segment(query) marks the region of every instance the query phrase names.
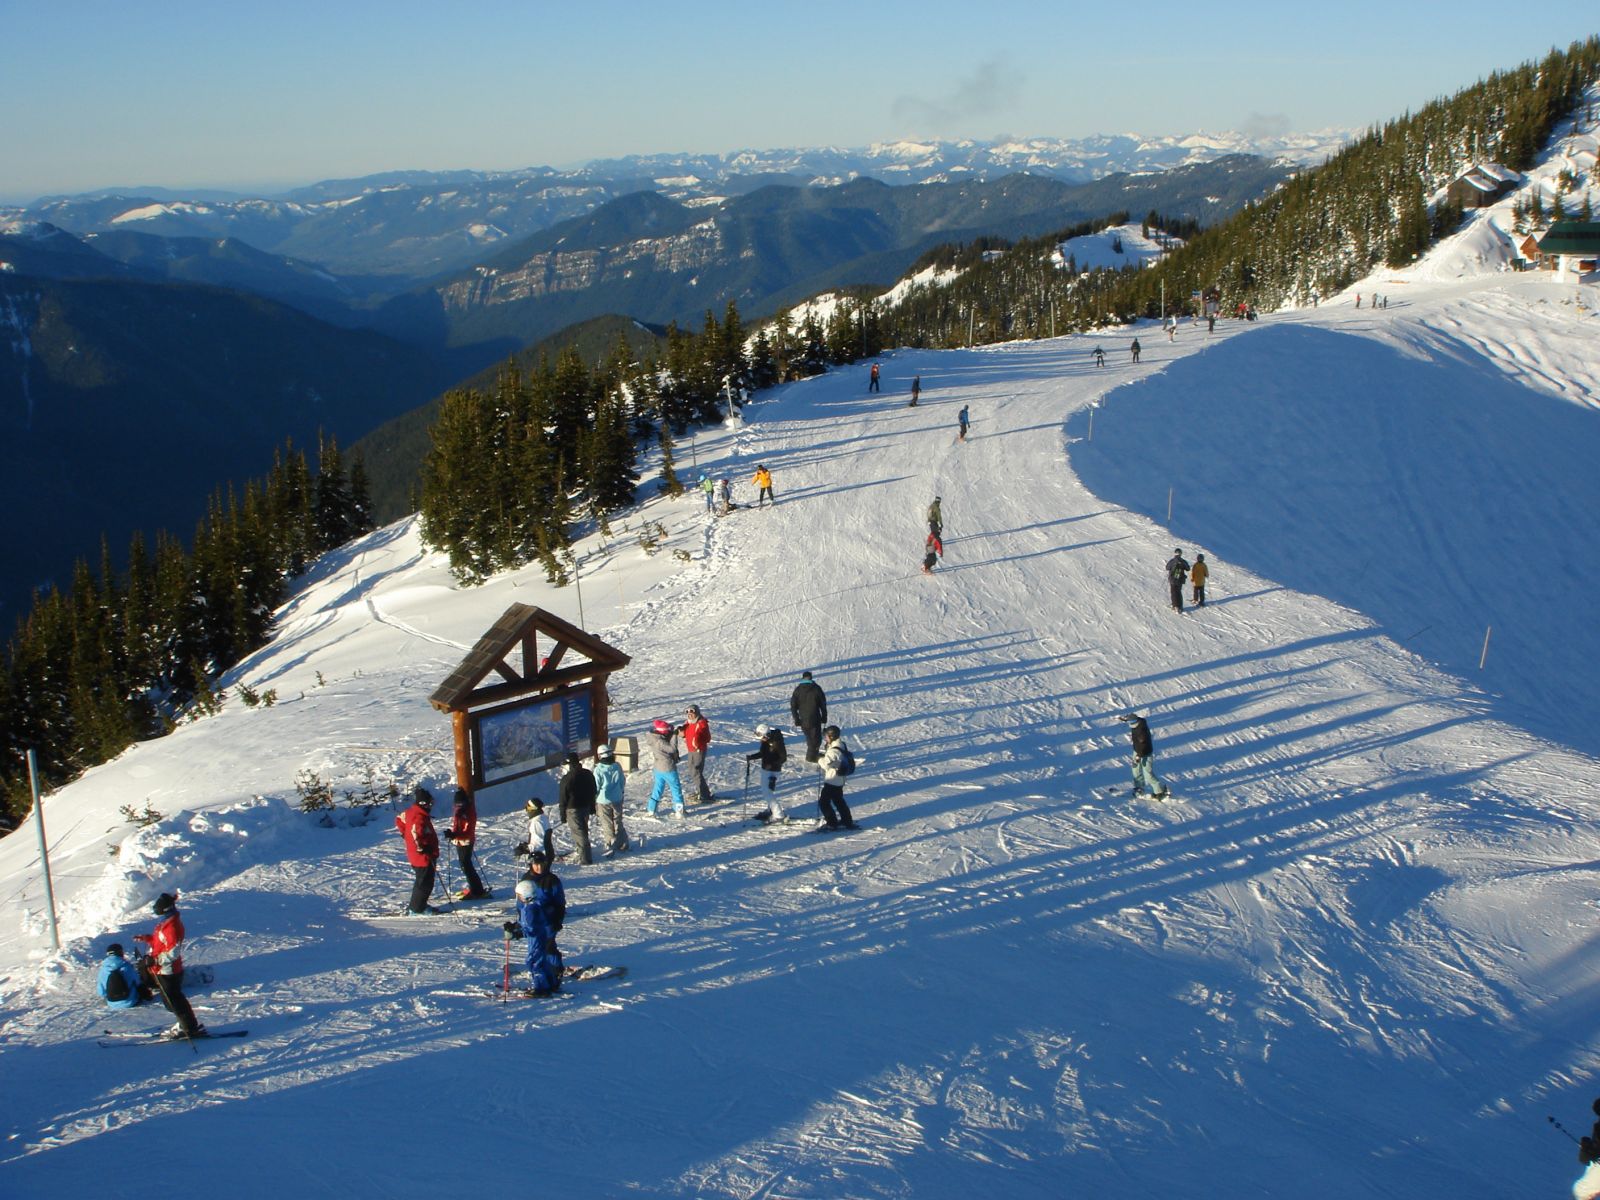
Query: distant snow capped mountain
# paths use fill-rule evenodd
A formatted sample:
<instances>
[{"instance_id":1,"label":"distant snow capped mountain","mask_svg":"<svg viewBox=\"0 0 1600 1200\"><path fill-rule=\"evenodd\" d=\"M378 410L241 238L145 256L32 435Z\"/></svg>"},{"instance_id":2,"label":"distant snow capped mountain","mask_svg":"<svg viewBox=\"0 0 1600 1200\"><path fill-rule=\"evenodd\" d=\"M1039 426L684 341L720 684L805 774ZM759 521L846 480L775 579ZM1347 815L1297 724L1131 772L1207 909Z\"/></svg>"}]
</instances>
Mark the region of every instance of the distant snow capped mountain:
<instances>
[{"instance_id":1,"label":"distant snow capped mountain","mask_svg":"<svg viewBox=\"0 0 1600 1200\"><path fill-rule=\"evenodd\" d=\"M1011 138L989 141L892 141L859 148L745 149L726 154L660 154L596 160L572 170L534 167L512 171L400 171L360 178L324 181L278 197L248 197L199 191L187 197L162 188L105 190L78 196L44 198L25 208L0 209L0 222L48 223L76 235L124 230L172 238L234 239L266 252L316 264L342 276L363 276L372 295L395 294L419 279L449 273L480 260L486 246L527 237L632 193L653 192L690 207L708 205L773 184L820 187L869 178L899 186L952 182L985 182L1020 173L1081 185L1119 174L1154 174L1243 154L1294 167L1322 160L1345 143L1349 131L1332 131L1265 139L1234 133L1202 133L1153 138L1130 134L1100 135L1083 139Z\"/></svg>"},{"instance_id":2,"label":"distant snow capped mountain","mask_svg":"<svg viewBox=\"0 0 1600 1200\"><path fill-rule=\"evenodd\" d=\"M1254 138L1234 131L1148 138L1135 134L1103 134L1080 139L1032 138L953 142L900 140L851 149L831 147L737 151L723 155L657 154L592 161L584 169L597 174L622 173L651 177L664 188L689 181L703 188L738 175L785 175L805 184L834 184L865 175L898 184L939 182L954 178L984 180L1023 171L1080 183L1117 173L1142 173L1207 162L1230 155L1247 154L1301 166L1319 162L1339 150L1354 134L1348 130L1325 130L1313 133Z\"/></svg>"}]
</instances>

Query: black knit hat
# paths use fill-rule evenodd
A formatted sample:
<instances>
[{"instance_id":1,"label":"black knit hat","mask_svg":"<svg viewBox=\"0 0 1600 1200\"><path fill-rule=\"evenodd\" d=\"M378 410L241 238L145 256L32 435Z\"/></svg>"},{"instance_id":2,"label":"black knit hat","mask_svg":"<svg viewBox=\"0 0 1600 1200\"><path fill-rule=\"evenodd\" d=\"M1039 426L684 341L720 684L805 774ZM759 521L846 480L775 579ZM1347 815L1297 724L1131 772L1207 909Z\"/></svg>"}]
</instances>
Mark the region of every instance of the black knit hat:
<instances>
[{"instance_id":1,"label":"black knit hat","mask_svg":"<svg viewBox=\"0 0 1600 1200\"><path fill-rule=\"evenodd\" d=\"M414 802L425 809L431 809L434 802L434 798L427 788L420 784L414 787Z\"/></svg>"},{"instance_id":2,"label":"black knit hat","mask_svg":"<svg viewBox=\"0 0 1600 1200\"><path fill-rule=\"evenodd\" d=\"M168 893L162 893L153 904L153 910L156 915L165 915L173 911L177 903L175 895Z\"/></svg>"}]
</instances>

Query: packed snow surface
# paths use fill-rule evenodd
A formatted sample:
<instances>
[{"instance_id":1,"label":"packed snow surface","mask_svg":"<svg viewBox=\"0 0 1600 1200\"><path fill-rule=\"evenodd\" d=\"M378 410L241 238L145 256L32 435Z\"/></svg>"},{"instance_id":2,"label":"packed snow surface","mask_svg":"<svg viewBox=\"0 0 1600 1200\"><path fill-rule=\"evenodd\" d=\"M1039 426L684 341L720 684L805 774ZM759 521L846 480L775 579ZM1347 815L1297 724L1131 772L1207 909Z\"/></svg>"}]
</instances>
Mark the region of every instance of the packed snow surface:
<instances>
[{"instance_id":1,"label":"packed snow surface","mask_svg":"<svg viewBox=\"0 0 1600 1200\"><path fill-rule=\"evenodd\" d=\"M1073 337L966 352L903 352L883 359L883 394L868 395L866 364L761 395L740 424L680 442L678 466L733 476L742 503L758 462L773 469L778 506L710 518L698 496L651 496L610 541L580 545L581 589L551 590L534 569L462 590L405 521L325 558L281 612L277 638L227 680L278 692L270 709L239 702L89 773L45 803L63 951L51 955L34 822L0 844L6 920L0 927L0 1195L82 1196L144 1163L169 1163L169 1181L244 1197L505 1194L525 1188L567 1197L1499 1197L1561 1194L1578 1168L1546 1115L1582 1131L1597 1084L1595 897L1599 864L1594 515L1600 505L1597 320L1569 285L1486 269L1468 277L1389 276L1378 312L1346 295L1283 317ZM624 964L631 973L543 1002L487 999L505 964L501 900L418 923L361 918L400 905L410 881L387 805L325 825L297 810L296 776L356 792L447 777L451 730L426 697L508 605L520 601L581 623L633 656L611 683L614 735L700 703L712 722L716 803L680 822L645 819L646 771L627 783L634 850L588 867L560 864L573 911L561 939L569 961ZM96 1034L164 1027L160 1010L106 1013L92 992L104 945L150 927L149 901L181 889L191 960L216 970L195 1003L209 1026L250 1029L248 1040L101 1050ZM813 670L862 765L846 789L861 831L808 837L816 782L794 753L782 787L798 823L770 830L745 820L745 760L757 722L781 722L801 670ZM481 793L480 864L500 897L510 892L524 797L554 789L546 776ZM1148 715L1171 801L1130 798L1126 710ZM1211 563L1209 603L1179 615L1168 607L1162 565L1177 545ZM930 577L918 573L927 505L942 496L947 556ZM647 521L668 533L653 557L638 541Z\"/></svg>"}]
</instances>

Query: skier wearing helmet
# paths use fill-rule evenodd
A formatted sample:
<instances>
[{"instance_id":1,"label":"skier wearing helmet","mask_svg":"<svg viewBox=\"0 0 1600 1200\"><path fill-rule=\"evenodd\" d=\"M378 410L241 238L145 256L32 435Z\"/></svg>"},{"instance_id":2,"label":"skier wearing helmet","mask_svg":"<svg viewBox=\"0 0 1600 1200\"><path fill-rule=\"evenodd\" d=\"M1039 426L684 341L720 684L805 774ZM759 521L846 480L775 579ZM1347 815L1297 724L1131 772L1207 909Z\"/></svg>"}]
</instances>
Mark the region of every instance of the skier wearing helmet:
<instances>
[{"instance_id":1,"label":"skier wearing helmet","mask_svg":"<svg viewBox=\"0 0 1600 1200\"><path fill-rule=\"evenodd\" d=\"M780 729L761 723L756 730L760 743L755 751L746 755L747 761L758 760L762 779L769 793L769 806L767 810L757 815L756 819L775 824L786 823L788 819L776 793L778 775L787 759L786 743Z\"/></svg>"},{"instance_id":2,"label":"skier wearing helmet","mask_svg":"<svg viewBox=\"0 0 1600 1200\"><path fill-rule=\"evenodd\" d=\"M565 916L564 891L559 879L549 868L549 859L541 852L535 852L530 863L530 875L516 884L517 920L505 922L503 927L508 937L525 939L528 943L525 965L530 975L534 996L547 996L559 990L563 971L562 958L556 940Z\"/></svg>"},{"instance_id":3,"label":"skier wearing helmet","mask_svg":"<svg viewBox=\"0 0 1600 1200\"><path fill-rule=\"evenodd\" d=\"M654 818L663 790L670 794L675 816L682 819L684 811L684 798L682 785L677 769L679 758L673 727L663 718L657 718L645 738L646 746L652 756L654 779L651 793L647 803L647 814Z\"/></svg>"}]
</instances>

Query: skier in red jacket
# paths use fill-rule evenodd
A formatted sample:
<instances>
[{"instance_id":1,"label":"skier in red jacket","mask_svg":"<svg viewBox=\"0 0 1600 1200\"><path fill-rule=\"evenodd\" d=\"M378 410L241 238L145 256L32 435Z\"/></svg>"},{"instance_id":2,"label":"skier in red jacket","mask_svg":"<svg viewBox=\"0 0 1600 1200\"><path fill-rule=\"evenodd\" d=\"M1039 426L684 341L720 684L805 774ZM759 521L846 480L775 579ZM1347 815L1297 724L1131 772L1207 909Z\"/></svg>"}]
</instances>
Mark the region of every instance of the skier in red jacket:
<instances>
[{"instance_id":1,"label":"skier in red jacket","mask_svg":"<svg viewBox=\"0 0 1600 1200\"><path fill-rule=\"evenodd\" d=\"M457 896L456 900L486 899L492 894L483 884L474 864L475 833L477 821L475 798L465 789L458 787L454 790L451 823L445 834L446 839L456 847L457 857L466 884Z\"/></svg>"},{"instance_id":2,"label":"skier in red jacket","mask_svg":"<svg viewBox=\"0 0 1600 1200\"><path fill-rule=\"evenodd\" d=\"M403 837L408 861L414 870L415 876L407 911L414 916L438 911L428 903L435 881L439 842L431 817L434 796L420 783L414 790L414 804L394 820Z\"/></svg>"},{"instance_id":3,"label":"skier in red jacket","mask_svg":"<svg viewBox=\"0 0 1600 1200\"><path fill-rule=\"evenodd\" d=\"M162 893L154 903L153 912L161 918L151 935L134 935L133 940L146 947L146 956L141 962L141 973L155 993L161 997L164 1005L175 1017L177 1022L168 1035L174 1039L203 1037L208 1036L204 1026L198 1022L183 992L183 962L181 952L185 932L174 894Z\"/></svg>"},{"instance_id":4,"label":"skier in red jacket","mask_svg":"<svg viewBox=\"0 0 1600 1200\"><path fill-rule=\"evenodd\" d=\"M714 797L705 779L704 770L707 750L711 739L709 724L696 705L690 704L686 712L687 720L680 730L685 749L689 776L689 789L693 794L693 802L704 804L713 802Z\"/></svg>"}]
</instances>

